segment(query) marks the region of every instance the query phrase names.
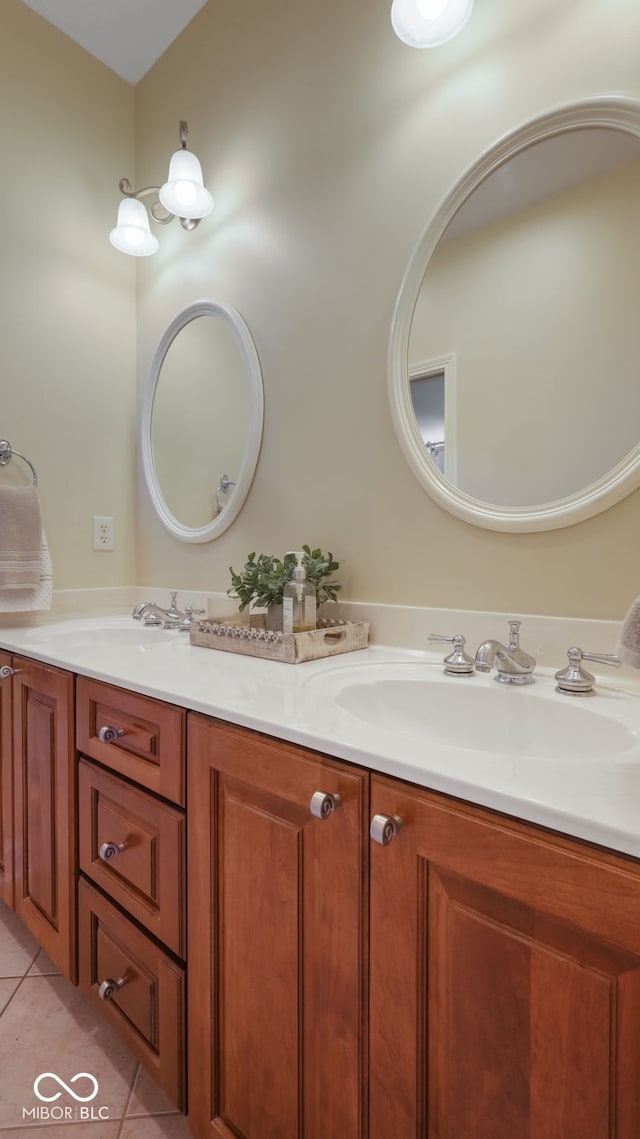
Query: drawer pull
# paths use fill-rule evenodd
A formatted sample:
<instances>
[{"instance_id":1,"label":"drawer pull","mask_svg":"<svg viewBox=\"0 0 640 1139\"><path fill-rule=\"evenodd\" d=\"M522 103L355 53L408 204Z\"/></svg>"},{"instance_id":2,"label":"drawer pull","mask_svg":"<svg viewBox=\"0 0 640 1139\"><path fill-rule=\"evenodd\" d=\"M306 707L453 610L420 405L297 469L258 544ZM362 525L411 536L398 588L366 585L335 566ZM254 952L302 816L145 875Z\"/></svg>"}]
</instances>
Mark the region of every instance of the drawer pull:
<instances>
[{"instance_id":1,"label":"drawer pull","mask_svg":"<svg viewBox=\"0 0 640 1139\"><path fill-rule=\"evenodd\" d=\"M22 670L15 669L7 665L0 668L0 679L7 679L15 675Z\"/></svg>"},{"instance_id":2,"label":"drawer pull","mask_svg":"<svg viewBox=\"0 0 640 1139\"><path fill-rule=\"evenodd\" d=\"M126 849L127 845L126 843L117 844L112 842L104 842L100 847L98 853L101 860L108 862L112 860Z\"/></svg>"},{"instance_id":3,"label":"drawer pull","mask_svg":"<svg viewBox=\"0 0 640 1139\"><path fill-rule=\"evenodd\" d=\"M373 840L380 845L387 846L398 833L402 826L402 819L398 816L392 816L377 814L372 817L370 828L370 835Z\"/></svg>"},{"instance_id":4,"label":"drawer pull","mask_svg":"<svg viewBox=\"0 0 640 1139\"><path fill-rule=\"evenodd\" d=\"M321 820L327 819L342 803L341 797L337 794L325 793L321 791L317 791L312 796L310 802L310 810L312 815Z\"/></svg>"},{"instance_id":5,"label":"drawer pull","mask_svg":"<svg viewBox=\"0 0 640 1139\"><path fill-rule=\"evenodd\" d=\"M102 981L98 989L99 998L104 1001L110 1001L114 996L126 983L126 978L121 978L120 980L116 981L111 978L108 978Z\"/></svg>"},{"instance_id":6,"label":"drawer pull","mask_svg":"<svg viewBox=\"0 0 640 1139\"><path fill-rule=\"evenodd\" d=\"M99 740L104 743L110 743L121 737L125 734L124 729L106 725L99 729L98 734Z\"/></svg>"}]
</instances>

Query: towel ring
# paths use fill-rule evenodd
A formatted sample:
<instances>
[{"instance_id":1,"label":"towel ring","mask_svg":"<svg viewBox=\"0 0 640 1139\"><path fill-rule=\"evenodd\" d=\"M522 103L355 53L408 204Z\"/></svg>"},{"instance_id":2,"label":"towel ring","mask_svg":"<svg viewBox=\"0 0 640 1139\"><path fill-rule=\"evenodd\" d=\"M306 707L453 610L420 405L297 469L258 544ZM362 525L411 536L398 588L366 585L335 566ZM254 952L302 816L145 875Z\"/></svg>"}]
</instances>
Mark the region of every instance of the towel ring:
<instances>
[{"instance_id":1,"label":"towel ring","mask_svg":"<svg viewBox=\"0 0 640 1139\"><path fill-rule=\"evenodd\" d=\"M14 455L22 459L29 467L33 476L33 486L38 487L38 477L34 466L30 460L24 455L13 449L10 443L5 438L0 441L0 466L6 466Z\"/></svg>"}]
</instances>

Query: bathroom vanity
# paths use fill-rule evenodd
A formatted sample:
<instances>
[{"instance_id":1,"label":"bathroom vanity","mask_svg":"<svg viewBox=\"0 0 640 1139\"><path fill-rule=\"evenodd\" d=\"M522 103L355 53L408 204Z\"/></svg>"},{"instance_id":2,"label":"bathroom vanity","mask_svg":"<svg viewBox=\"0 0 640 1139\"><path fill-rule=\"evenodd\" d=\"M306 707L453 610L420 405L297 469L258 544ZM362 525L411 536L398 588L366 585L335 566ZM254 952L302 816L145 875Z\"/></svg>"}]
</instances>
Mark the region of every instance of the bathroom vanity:
<instances>
[{"instance_id":1,"label":"bathroom vanity","mask_svg":"<svg viewBox=\"0 0 640 1139\"><path fill-rule=\"evenodd\" d=\"M329 690L350 675L385 675L392 663L408 681L421 667L427 699L443 706L457 681L442 678L438 657L370 649L352 655L352 661L316 662L298 668L198 649L162 631L112 628L84 639L77 629L3 630L1 664L17 670L1 682L3 894L70 979L78 982L178 1106L187 1111L194 1137L380 1139L446 1135L453 1139L601 1139L637 1139L640 1125L640 855L629 825L640 795L640 768L632 724L640 698L624 692L601 696L602 709L623 707L630 726L618 756L559 761L496 750L495 771L476 753L422 759L409 735L375 732L338 710ZM484 677L450 699L500 700L505 723L515 700L521 725L544 698L545 677L528 693L502 690ZM570 704L569 717L586 715L594 733L600 716L596 700ZM570 802L583 806L591 796L592 819L570 817ZM556 730L567 706L552 698Z\"/></svg>"}]
</instances>

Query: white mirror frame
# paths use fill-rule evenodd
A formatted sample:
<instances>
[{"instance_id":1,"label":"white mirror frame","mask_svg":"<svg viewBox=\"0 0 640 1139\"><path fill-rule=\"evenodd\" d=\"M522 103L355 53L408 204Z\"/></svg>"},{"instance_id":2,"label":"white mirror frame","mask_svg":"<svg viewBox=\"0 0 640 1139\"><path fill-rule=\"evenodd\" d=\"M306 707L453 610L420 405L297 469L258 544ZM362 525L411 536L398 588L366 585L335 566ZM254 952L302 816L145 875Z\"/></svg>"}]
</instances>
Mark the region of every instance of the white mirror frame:
<instances>
[{"instance_id":1,"label":"white mirror frame","mask_svg":"<svg viewBox=\"0 0 640 1139\"><path fill-rule=\"evenodd\" d=\"M262 436L264 412L264 399L262 375L257 352L249 329L240 314L231 306L207 300L198 300L179 313L165 331L155 352L145 386L141 418L141 443L144 474L153 505L163 526L175 537L185 542L196 543L208 542L222 534L235 519L243 505L249 491L258 461ZM245 448L241 467L234 477L235 487L228 503L212 521L201 527L189 527L180 522L169 509L159 485L151 446L151 419L156 388L167 351L178 333L193 320L202 316L216 316L224 320L232 334L242 360L248 411Z\"/></svg>"},{"instance_id":2,"label":"white mirror frame","mask_svg":"<svg viewBox=\"0 0 640 1139\"><path fill-rule=\"evenodd\" d=\"M401 285L393 317L388 352L388 391L394 427L403 453L417 479L436 502L463 520L488 529L515 532L529 532L554 529L574 524L609 508L640 486L640 443L605 475L583 490L559 500L525 508L493 506L466 494L445 479L427 453L417 425L410 394L408 351L411 325L423 277L448 224L472 192L503 163L531 145L573 129L603 127L620 130L640 137L640 102L630 96L604 95L569 104L540 116L507 134L473 165L439 206L419 241Z\"/></svg>"}]
</instances>

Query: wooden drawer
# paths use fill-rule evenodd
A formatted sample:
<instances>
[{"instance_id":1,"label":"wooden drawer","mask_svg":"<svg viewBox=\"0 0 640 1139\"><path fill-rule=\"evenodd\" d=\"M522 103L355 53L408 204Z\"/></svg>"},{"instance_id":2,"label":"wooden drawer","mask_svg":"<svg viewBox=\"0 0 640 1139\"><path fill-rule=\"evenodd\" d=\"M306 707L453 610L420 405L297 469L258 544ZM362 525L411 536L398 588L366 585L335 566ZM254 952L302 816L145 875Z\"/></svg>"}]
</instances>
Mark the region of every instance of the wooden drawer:
<instances>
[{"instance_id":1,"label":"wooden drawer","mask_svg":"<svg viewBox=\"0 0 640 1139\"><path fill-rule=\"evenodd\" d=\"M78 889L79 986L99 1009L180 1111L185 1108L185 971L85 880L81 878ZM100 985L107 980L125 983L105 999L99 996Z\"/></svg>"},{"instance_id":2,"label":"wooden drawer","mask_svg":"<svg viewBox=\"0 0 640 1139\"><path fill-rule=\"evenodd\" d=\"M179 956L185 957L185 820L182 812L81 758L78 774L79 830L79 867L128 912Z\"/></svg>"},{"instance_id":3,"label":"wooden drawer","mask_svg":"<svg viewBox=\"0 0 640 1139\"><path fill-rule=\"evenodd\" d=\"M77 748L102 764L176 803L185 805L185 732L186 714L184 710L151 698L83 677L77 677ZM100 740L100 730L114 728L113 738L107 741Z\"/></svg>"}]
</instances>

